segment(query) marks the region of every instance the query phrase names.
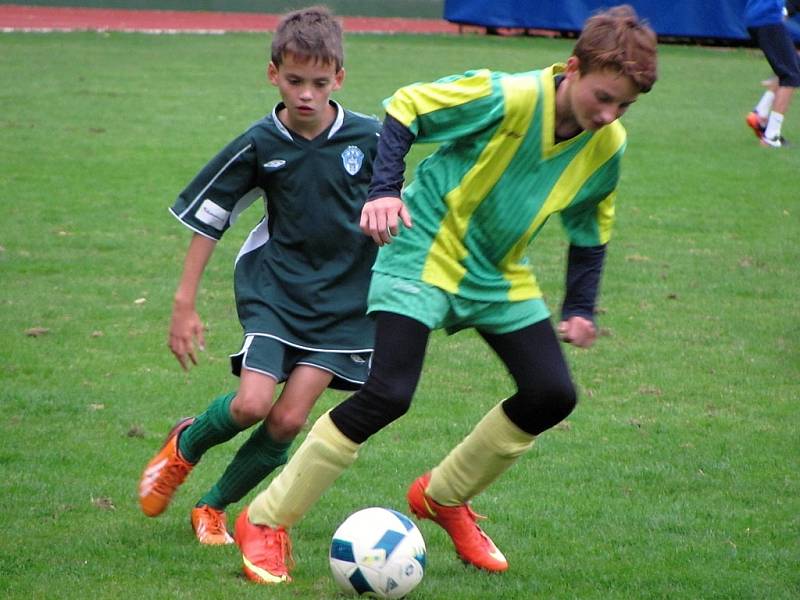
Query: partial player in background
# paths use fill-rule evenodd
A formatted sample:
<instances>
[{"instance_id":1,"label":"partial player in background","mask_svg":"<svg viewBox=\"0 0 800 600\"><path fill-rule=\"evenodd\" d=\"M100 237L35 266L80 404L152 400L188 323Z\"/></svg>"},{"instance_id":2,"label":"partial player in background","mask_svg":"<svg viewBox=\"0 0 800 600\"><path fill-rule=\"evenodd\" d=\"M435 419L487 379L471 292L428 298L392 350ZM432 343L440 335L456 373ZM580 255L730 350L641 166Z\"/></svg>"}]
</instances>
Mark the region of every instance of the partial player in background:
<instances>
[{"instance_id":1,"label":"partial player in background","mask_svg":"<svg viewBox=\"0 0 800 600\"><path fill-rule=\"evenodd\" d=\"M182 193L170 211L194 232L174 302L168 345L184 369L197 362L196 345L203 349L203 326L195 306L201 277L216 245L243 209L262 195L266 200L266 215L251 233L238 255L234 269L235 299L244 335L242 349L231 358L233 374L240 376L238 390L216 398L201 415L179 421L144 471L139 484L140 506L147 516L157 516L166 509L175 491L207 450L256 425L217 483L199 499L190 517L197 539L204 544L233 543L226 526L225 507L241 498L287 459L287 451L321 393L329 387L354 391L366 380L374 338L374 323L365 315L368 284L376 249L358 228L358 219L365 202L380 131L380 121L348 111L329 97L344 81L342 28L326 8L315 7L286 14L274 34L267 73L269 81L278 88L282 102L212 159ZM285 383L273 405L278 383Z\"/></svg>"},{"instance_id":2,"label":"partial player in background","mask_svg":"<svg viewBox=\"0 0 800 600\"><path fill-rule=\"evenodd\" d=\"M788 29L784 23L784 18L800 10L800 0L747 0L745 8L745 21L749 34L762 50L776 77L776 81L767 83L767 88L753 110L748 115L745 120L765 147L780 148L788 144L781 134L783 122L795 88L800 87L800 59Z\"/></svg>"},{"instance_id":3,"label":"partial player in background","mask_svg":"<svg viewBox=\"0 0 800 600\"><path fill-rule=\"evenodd\" d=\"M516 392L489 411L466 438L429 472L415 479L406 494L411 509L418 517L433 520L447 531L461 560L487 571L506 571L507 559L477 524L469 502L496 479L533 445L535 437L565 419L577 403L576 391L558 339L585 348L595 341L594 311L612 220L627 132L618 119L656 80L656 37L629 6L619 6L589 18L567 62L536 71L512 74L480 70L401 88L388 101L369 198L361 217L361 227L380 247L369 292L369 310L376 318L375 348L371 373L362 389L319 418L288 464L236 519L236 536L248 577L264 583L289 582L289 530L357 458L359 447L371 436L408 411L420 376L429 335L437 328L452 332L473 327L503 362L516 385ZM527 257L526 248L553 215L559 215L570 241L565 298L556 333ZM402 191L405 155L413 143L441 142L438 149L418 165L413 183ZM428 449L419 447L421 457L428 461ZM535 499L535 480L528 493Z\"/></svg>"}]
</instances>

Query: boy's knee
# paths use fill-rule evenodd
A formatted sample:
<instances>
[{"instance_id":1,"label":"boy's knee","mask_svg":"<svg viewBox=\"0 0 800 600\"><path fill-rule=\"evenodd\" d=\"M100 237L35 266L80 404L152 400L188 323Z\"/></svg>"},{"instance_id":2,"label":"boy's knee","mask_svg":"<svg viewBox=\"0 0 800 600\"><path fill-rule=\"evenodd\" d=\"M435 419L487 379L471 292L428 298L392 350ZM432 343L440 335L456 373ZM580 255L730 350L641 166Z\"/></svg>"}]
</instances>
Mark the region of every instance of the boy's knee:
<instances>
[{"instance_id":1,"label":"boy's knee","mask_svg":"<svg viewBox=\"0 0 800 600\"><path fill-rule=\"evenodd\" d=\"M545 386L534 389L519 389L517 393L503 403L503 408L512 422L524 431L536 435L552 427L567 418L577 405L577 394L574 384L568 380L563 381L554 381Z\"/></svg>"},{"instance_id":2,"label":"boy's knee","mask_svg":"<svg viewBox=\"0 0 800 600\"><path fill-rule=\"evenodd\" d=\"M266 397L262 394L244 392L240 390L231 403L230 407L231 415L236 422L241 425L247 427L265 419L270 412L271 398Z\"/></svg>"},{"instance_id":3,"label":"boy's knee","mask_svg":"<svg viewBox=\"0 0 800 600\"><path fill-rule=\"evenodd\" d=\"M297 411L285 410L272 410L266 418L268 429L272 438L277 440L286 441L293 439L298 435L307 422L307 417L305 413L301 414Z\"/></svg>"},{"instance_id":4,"label":"boy's knee","mask_svg":"<svg viewBox=\"0 0 800 600\"><path fill-rule=\"evenodd\" d=\"M559 422L567 417L575 409L578 399L577 392L573 383L571 382L567 382L552 392L556 408L556 412L562 415L559 419Z\"/></svg>"},{"instance_id":5,"label":"boy's knee","mask_svg":"<svg viewBox=\"0 0 800 600\"><path fill-rule=\"evenodd\" d=\"M368 382L362 389L331 411L331 418L343 434L356 443L363 443L367 438L401 417L409 410L413 393L399 388L371 387Z\"/></svg>"},{"instance_id":6,"label":"boy's knee","mask_svg":"<svg viewBox=\"0 0 800 600\"><path fill-rule=\"evenodd\" d=\"M376 384L368 381L362 389L360 393L365 403L369 403L383 413L387 424L401 417L409 411L414 390L405 385L401 382L394 382L387 384Z\"/></svg>"}]
</instances>

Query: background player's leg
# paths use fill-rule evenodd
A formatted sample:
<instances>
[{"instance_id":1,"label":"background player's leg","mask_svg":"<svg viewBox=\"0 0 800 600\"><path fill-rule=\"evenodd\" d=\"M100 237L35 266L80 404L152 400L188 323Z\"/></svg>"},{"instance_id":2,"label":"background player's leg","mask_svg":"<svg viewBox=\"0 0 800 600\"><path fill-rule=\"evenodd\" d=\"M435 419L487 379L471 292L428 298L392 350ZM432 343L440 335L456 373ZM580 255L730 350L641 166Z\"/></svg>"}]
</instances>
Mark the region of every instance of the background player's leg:
<instances>
[{"instance_id":1,"label":"background player's leg","mask_svg":"<svg viewBox=\"0 0 800 600\"><path fill-rule=\"evenodd\" d=\"M229 440L241 431L261 420L268 414L276 385L275 379L264 374L246 369L242 369L239 391L218 398L211 403L206 411L197 416L193 424L182 433L179 439L179 447L182 454L189 462L196 463L208 449Z\"/></svg>"},{"instance_id":2,"label":"background player's leg","mask_svg":"<svg viewBox=\"0 0 800 600\"><path fill-rule=\"evenodd\" d=\"M265 422L255 427L250 437L241 447L218 481L201 499L197 506L205 504L223 510L227 505L238 501L278 467L285 464L292 441L305 423L310 410L332 379L331 372L305 365L299 365L291 373L278 399L270 411Z\"/></svg>"}]
</instances>

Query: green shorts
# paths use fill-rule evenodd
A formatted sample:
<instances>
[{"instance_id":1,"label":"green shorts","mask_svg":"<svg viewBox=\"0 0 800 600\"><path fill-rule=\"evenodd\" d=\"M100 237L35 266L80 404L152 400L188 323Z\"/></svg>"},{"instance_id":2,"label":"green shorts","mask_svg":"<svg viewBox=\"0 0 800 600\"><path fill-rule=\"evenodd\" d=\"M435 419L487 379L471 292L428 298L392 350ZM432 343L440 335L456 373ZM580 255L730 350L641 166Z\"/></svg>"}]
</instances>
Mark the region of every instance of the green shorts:
<instances>
[{"instance_id":1,"label":"green shorts","mask_svg":"<svg viewBox=\"0 0 800 600\"><path fill-rule=\"evenodd\" d=\"M332 373L334 377L328 387L340 390L358 390L367 379L371 359L371 352L359 353L337 352L300 348L287 344L276 338L265 335L246 335L241 350L230 356L232 373L239 377L243 368L268 375L280 383L284 382L295 367L299 365L310 365Z\"/></svg>"},{"instance_id":2,"label":"green shorts","mask_svg":"<svg viewBox=\"0 0 800 600\"><path fill-rule=\"evenodd\" d=\"M368 313L384 311L407 316L420 322L432 330L441 328L451 333L467 328L473 328L492 334L503 334L512 332L548 318L551 314L541 298L512 302L482 302L453 295L426 283L375 272L372 277L368 298Z\"/></svg>"}]
</instances>

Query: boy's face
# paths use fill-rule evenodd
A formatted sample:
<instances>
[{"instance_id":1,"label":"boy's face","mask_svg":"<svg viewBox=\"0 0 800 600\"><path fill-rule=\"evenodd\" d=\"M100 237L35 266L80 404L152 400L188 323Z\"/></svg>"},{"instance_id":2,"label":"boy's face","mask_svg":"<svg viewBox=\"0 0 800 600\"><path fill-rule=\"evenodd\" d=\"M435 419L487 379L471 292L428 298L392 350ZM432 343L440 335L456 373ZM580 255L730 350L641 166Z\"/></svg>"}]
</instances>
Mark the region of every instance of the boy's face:
<instances>
[{"instance_id":1,"label":"boy's face","mask_svg":"<svg viewBox=\"0 0 800 600\"><path fill-rule=\"evenodd\" d=\"M282 99L287 109L288 125L298 131L311 128L323 121L328 107L331 93L340 88L344 77L344 68L337 71L333 62L324 63L299 57L292 53L286 53L282 59L282 63L279 67L270 61L267 72L269 81L278 88Z\"/></svg>"},{"instance_id":2,"label":"boy's face","mask_svg":"<svg viewBox=\"0 0 800 600\"><path fill-rule=\"evenodd\" d=\"M640 91L632 79L611 69L590 71L584 74L580 74L578 60L574 55L568 61L565 75L569 83L569 103L574 120L585 130L595 131L621 117L638 97Z\"/></svg>"}]
</instances>

